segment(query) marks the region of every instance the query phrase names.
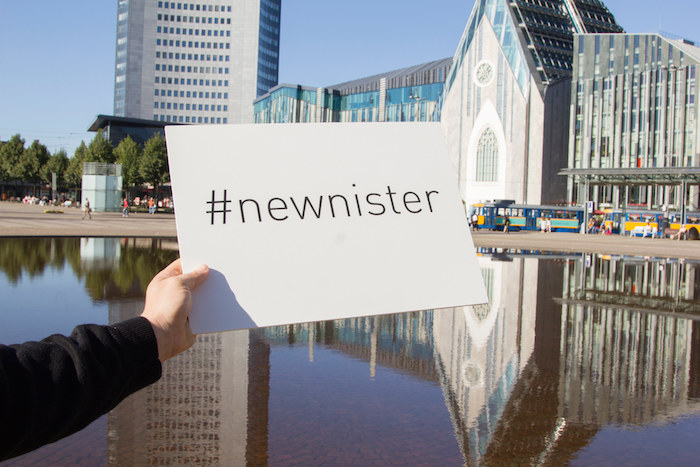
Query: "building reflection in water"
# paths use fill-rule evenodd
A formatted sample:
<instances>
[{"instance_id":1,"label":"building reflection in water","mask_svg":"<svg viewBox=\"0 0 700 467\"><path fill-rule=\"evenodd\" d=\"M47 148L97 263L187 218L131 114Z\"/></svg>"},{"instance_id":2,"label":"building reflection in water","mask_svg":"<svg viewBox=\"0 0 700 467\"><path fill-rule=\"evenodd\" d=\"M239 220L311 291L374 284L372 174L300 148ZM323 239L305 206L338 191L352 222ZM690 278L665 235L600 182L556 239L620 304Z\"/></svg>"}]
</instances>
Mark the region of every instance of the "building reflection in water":
<instances>
[{"instance_id":1,"label":"building reflection in water","mask_svg":"<svg viewBox=\"0 0 700 467\"><path fill-rule=\"evenodd\" d=\"M109 462L116 464L265 464L270 457L269 416L271 391L285 391L283 383L271 384L270 356L279 348L306 346L310 363L321 346L350 358L367 362L367 378L374 378L380 366L421 381L440 385L453 427L453 435L467 465L566 463L595 437L601 427L610 424L647 424L698 411L700 344L696 297L699 289L696 263L578 255L541 257L520 253L482 254L480 261L490 300L489 305L325 322L198 336L198 342L191 350L166 363L162 380L129 398L109 415ZM139 314L141 301L112 303L110 322ZM361 461L363 453L360 445L355 463ZM343 405L343 394L337 394L337 404Z\"/></svg>"},{"instance_id":2,"label":"building reflection in water","mask_svg":"<svg viewBox=\"0 0 700 467\"><path fill-rule=\"evenodd\" d=\"M560 396L563 402L560 412L566 419L589 423L647 424L669 415L688 412L689 398L698 396L698 362L697 345L693 353L693 339L698 340L700 305L695 299L700 291L700 275L696 274L698 265L675 260L584 255L579 261L567 263L564 273L565 282L561 302L562 306L561 367Z\"/></svg>"},{"instance_id":3,"label":"building reflection in water","mask_svg":"<svg viewBox=\"0 0 700 467\"><path fill-rule=\"evenodd\" d=\"M121 239L112 237L91 237L80 239L80 263L82 268L89 269L118 269L121 250Z\"/></svg>"},{"instance_id":4,"label":"building reflection in water","mask_svg":"<svg viewBox=\"0 0 700 467\"><path fill-rule=\"evenodd\" d=\"M269 387L269 346L252 332L237 331L196 336L198 341L191 349L163 365L163 376L158 382L129 397L109 414L108 427L109 463L117 465L245 465L247 458L257 464L264 464L266 456L267 407ZM138 315L144 306L141 300L110 306L110 319L117 321ZM256 375L249 374L249 368L255 368Z\"/></svg>"}]
</instances>

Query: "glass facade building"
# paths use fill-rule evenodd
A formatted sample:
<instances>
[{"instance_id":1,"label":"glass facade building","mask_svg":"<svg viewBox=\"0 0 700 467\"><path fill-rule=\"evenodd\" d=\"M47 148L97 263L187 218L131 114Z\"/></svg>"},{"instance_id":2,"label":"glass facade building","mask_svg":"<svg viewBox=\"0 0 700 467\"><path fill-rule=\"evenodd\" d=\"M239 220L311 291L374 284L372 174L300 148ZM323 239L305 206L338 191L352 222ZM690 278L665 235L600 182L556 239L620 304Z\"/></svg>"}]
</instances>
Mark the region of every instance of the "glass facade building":
<instances>
[{"instance_id":1,"label":"glass facade building","mask_svg":"<svg viewBox=\"0 0 700 467\"><path fill-rule=\"evenodd\" d=\"M588 199L601 203L610 203L616 207L639 206L656 209L665 206L681 209L681 201L697 211L699 203L697 186L683 186L679 181L686 169L700 166L699 107L696 75L700 64L700 48L683 39L671 39L655 34L595 35L576 35L571 100L569 168L576 170L627 170L626 176L615 183L593 184L588 190L570 180L569 194L571 202L580 203ZM674 169L676 177L651 180L649 169ZM629 183L636 172L646 172L647 182Z\"/></svg>"},{"instance_id":2,"label":"glass facade building","mask_svg":"<svg viewBox=\"0 0 700 467\"><path fill-rule=\"evenodd\" d=\"M281 0L199 0L195 3L176 2L153 0L118 0L117 37L115 76L114 115L120 117L151 119L166 122L207 124L216 123L244 123L253 121L252 101L277 83L278 76Z\"/></svg>"},{"instance_id":3,"label":"glass facade building","mask_svg":"<svg viewBox=\"0 0 700 467\"><path fill-rule=\"evenodd\" d=\"M271 88L278 84L279 47L280 29L281 0L260 0L260 20L258 46L258 76L256 98L264 94Z\"/></svg>"},{"instance_id":4,"label":"glass facade building","mask_svg":"<svg viewBox=\"0 0 700 467\"><path fill-rule=\"evenodd\" d=\"M441 119L454 165L457 169L462 197L467 204L496 199L512 199L522 203L539 204L562 203L566 201L566 179L556 175L567 163L567 158L571 76L573 68L574 34L623 32L603 2L590 0L476 0L446 80L441 112Z\"/></svg>"},{"instance_id":5,"label":"glass facade building","mask_svg":"<svg viewBox=\"0 0 700 467\"><path fill-rule=\"evenodd\" d=\"M354 122L403 121L438 121L440 117L440 107L446 75L452 60L448 58L323 88L314 88L297 85L282 84L273 88L254 102L255 123Z\"/></svg>"}]
</instances>

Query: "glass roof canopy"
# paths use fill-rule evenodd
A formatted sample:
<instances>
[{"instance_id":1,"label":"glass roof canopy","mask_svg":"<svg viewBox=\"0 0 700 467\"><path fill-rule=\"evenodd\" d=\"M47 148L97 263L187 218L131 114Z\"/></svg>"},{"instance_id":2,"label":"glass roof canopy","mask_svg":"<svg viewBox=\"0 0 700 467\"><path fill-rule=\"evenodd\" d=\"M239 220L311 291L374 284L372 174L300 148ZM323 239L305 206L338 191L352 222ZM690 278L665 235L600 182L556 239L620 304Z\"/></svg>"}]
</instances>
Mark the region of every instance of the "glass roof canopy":
<instances>
[{"instance_id":1,"label":"glass roof canopy","mask_svg":"<svg viewBox=\"0 0 700 467\"><path fill-rule=\"evenodd\" d=\"M561 170L558 175L571 177L580 182L588 182L589 184L610 185L628 184L632 185L636 184L645 185L651 184L666 185L700 184L700 167L671 167L667 168L621 168L617 169L609 168L569 168Z\"/></svg>"}]
</instances>

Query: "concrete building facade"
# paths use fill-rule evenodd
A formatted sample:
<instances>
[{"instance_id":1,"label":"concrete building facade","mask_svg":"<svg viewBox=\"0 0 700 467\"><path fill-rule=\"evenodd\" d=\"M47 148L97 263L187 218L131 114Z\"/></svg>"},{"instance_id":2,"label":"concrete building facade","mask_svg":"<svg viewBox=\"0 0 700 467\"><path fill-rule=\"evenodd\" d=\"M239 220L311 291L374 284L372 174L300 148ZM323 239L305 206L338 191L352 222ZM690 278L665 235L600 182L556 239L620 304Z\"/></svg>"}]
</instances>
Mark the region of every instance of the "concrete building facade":
<instances>
[{"instance_id":1,"label":"concrete building facade","mask_svg":"<svg viewBox=\"0 0 700 467\"><path fill-rule=\"evenodd\" d=\"M252 100L277 84L278 74L281 0L198 0L194 3L147 0L118 0L117 38L115 68L114 116L156 120L165 122L207 124L218 123L250 123L253 119Z\"/></svg>"},{"instance_id":2,"label":"concrete building facade","mask_svg":"<svg viewBox=\"0 0 700 467\"><path fill-rule=\"evenodd\" d=\"M649 209L699 210L700 160L700 107L695 74L700 64L700 48L685 40L668 38L655 34L596 35L576 35L573 77L571 91L570 138L568 154L569 200L577 205L589 199L597 203L608 203L616 207L643 207Z\"/></svg>"}]
</instances>

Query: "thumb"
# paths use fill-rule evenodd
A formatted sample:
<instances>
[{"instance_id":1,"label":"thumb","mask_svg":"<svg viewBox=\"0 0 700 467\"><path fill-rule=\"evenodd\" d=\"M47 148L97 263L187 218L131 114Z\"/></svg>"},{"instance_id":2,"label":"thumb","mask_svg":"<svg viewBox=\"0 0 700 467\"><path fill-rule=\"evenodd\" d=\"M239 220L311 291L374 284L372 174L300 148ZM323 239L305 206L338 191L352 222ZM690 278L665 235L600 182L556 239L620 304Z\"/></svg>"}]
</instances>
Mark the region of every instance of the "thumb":
<instances>
[{"instance_id":1,"label":"thumb","mask_svg":"<svg viewBox=\"0 0 700 467\"><path fill-rule=\"evenodd\" d=\"M182 274L180 278L182 282L188 289L193 290L197 288L207 277L209 273L209 269L207 265L204 264L200 265L190 272Z\"/></svg>"}]
</instances>

